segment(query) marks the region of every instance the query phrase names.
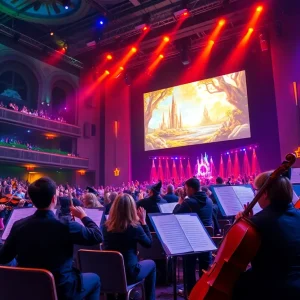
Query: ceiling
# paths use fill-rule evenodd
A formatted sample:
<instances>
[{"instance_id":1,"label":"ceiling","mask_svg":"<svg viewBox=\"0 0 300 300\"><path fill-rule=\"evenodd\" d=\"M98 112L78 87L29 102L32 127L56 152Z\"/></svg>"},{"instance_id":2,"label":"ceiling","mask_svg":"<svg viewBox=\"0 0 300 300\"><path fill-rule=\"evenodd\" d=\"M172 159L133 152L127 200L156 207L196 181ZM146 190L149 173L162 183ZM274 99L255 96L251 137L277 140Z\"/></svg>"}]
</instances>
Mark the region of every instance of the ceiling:
<instances>
[{"instance_id":1,"label":"ceiling","mask_svg":"<svg viewBox=\"0 0 300 300\"><path fill-rule=\"evenodd\" d=\"M143 42L141 56L146 52L152 50L153 45L157 44L158 37L170 31L178 21L174 16L174 12L187 7L190 13L178 31L174 39L180 39L189 38L192 44L204 39L214 25L215 19L221 16L228 16L230 23L228 34L232 35L238 32L234 31L247 22L246 11L257 0L0 0L0 23L52 47L66 42L68 46L68 55L83 60L87 52L96 55L109 51L120 51L140 37L141 31L136 29L137 25L144 24L146 19L152 28ZM96 46L90 47L86 44L95 40ZM100 18L104 20L104 26L99 25ZM54 36L50 36L50 31L54 31ZM64 9L67 2L68 10ZM261 2L273 0L262 0Z\"/></svg>"}]
</instances>

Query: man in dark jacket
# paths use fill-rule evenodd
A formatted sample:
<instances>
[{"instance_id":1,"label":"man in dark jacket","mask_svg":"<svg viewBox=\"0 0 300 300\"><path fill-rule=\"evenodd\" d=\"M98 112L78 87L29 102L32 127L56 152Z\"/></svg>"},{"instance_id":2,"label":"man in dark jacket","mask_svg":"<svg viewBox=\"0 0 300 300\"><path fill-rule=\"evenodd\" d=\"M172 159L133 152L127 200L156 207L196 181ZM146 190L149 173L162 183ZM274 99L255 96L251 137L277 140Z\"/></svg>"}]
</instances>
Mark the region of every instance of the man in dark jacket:
<instances>
[{"instance_id":1,"label":"man in dark jacket","mask_svg":"<svg viewBox=\"0 0 300 300\"><path fill-rule=\"evenodd\" d=\"M169 203L173 203L178 202L178 197L175 195L174 190L174 186L171 184L170 183L167 187L167 193L163 198Z\"/></svg>"},{"instance_id":2,"label":"man in dark jacket","mask_svg":"<svg viewBox=\"0 0 300 300\"><path fill-rule=\"evenodd\" d=\"M33 215L15 222L7 239L0 250L0 264L6 264L17 257L18 267L47 269L54 275L59 300L60 299L71 300L87 299L92 300L99 299L100 293L100 279L96 274L90 273L81 273L72 267L73 257L73 244L86 245L94 245L102 242L102 235L98 226L86 215L84 210L80 207L71 207L71 211L72 215L80 219L84 226L76 222L68 222L64 223L56 219L52 211L56 205L56 185L50 178L40 178L29 186L28 192L31 199L37 210Z\"/></svg>"},{"instance_id":3,"label":"man in dark jacket","mask_svg":"<svg viewBox=\"0 0 300 300\"><path fill-rule=\"evenodd\" d=\"M179 199L179 204L175 207L173 212L174 214L189 213L197 213L204 226L213 226L212 214L213 210L213 204L211 199L207 197L206 193L200 190L200 183L198 179L194 178L190 178L185 182L185 186L186 192L188 197L184 199ZM193 255L189 255L185 257L185 262L186 266L184 275L188 293L190 293L193 287L196 283L196 278L195 273L197 257L199 261L199 278L202 274L202 270L207 270L212 261L212 257L211 252L206 252L199 254Z\"/></svg>"},{"instance_id":4,"label":"man in dark jacket","mask_svg":"<svg viewBox=\"0 0 300 300\"><path fill-rule=\"evenodd\" d=\"M149 197L141 200L136 203L137 207L137 208L142 207L146 210L147 214L146 222L149 227L150 231L154 231L153 227L150 220L148 216L149 213L158 213L160 212L159 208L157 204L159 203L164 204L162 203L167 203L167 201L161 198L160 193L162 185L161 181L158 182L158 183L152 186L149 193Z\"/></svg>"}]
</instances>

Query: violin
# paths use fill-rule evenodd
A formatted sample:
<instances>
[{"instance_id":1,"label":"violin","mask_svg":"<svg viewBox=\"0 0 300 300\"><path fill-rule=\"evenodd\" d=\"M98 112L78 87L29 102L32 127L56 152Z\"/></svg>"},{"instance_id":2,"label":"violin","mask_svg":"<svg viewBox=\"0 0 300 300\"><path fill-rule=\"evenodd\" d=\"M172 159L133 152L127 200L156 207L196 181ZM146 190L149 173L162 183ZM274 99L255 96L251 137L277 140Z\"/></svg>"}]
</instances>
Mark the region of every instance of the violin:
<instances>
[{"instance_id":1,"label":"violin","mask_svg":"<svg viewBox=\"0 0 300 300\"><path fill-rule=\"evenodd\" d=\"M225 236L217 252L214 262L208 271L204 271L204 273L194 287L189 298L191 300L227 300L231 299L233 289L240 276L245 270L256 254L259 249L261 242L261 238L259 233L254 225L248 217L250 212L269 186L271 186L274 180L286 172L296 161L296 157L293 153L286 156L286 161L274 171L258 192L252 201L243 213L243 216L236 221L231 227Z\"/></svg>"}]
</instances>

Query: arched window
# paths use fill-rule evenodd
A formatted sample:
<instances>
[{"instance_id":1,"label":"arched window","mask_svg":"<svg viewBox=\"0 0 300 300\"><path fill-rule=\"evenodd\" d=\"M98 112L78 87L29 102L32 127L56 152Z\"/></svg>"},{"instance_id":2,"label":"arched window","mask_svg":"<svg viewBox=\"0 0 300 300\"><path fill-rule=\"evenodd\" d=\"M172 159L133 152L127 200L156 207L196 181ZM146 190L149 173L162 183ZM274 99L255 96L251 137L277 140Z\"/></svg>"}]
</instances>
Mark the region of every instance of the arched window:
<instances>
[{"instance_id":1,"label":"arched window","mask_svg":"<svg viewBox=\"0 0 300 300\"><path fill-rule=\"evenodd\" d=\"M53 112L57 115L61 115L64 111L64 109L66 105L66 94L65 90L59 87L54 87L52 91L52 108Z\"/></svg>"},{"instance_id":2,"label":"arched window","mask_svg":"<svg viewBox=\"0 0 300 300\"><path fill-rule=\"evenodd\" d=\"M14 71L6 71L0 75L0 95L2 95L13 98L19 100L27 101L27 86L25 81L22 76L18 73Z\"/></svg>"}]
</instances>

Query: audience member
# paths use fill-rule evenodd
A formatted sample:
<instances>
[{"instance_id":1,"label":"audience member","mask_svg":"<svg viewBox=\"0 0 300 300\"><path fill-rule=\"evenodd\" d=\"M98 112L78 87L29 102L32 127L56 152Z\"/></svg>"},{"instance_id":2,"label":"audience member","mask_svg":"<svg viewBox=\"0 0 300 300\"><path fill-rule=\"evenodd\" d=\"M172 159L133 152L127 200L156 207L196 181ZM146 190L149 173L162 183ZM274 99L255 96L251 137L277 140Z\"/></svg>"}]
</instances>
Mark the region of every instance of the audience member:
<instances>
[{"instance_id":1,"label":"audience member","mask_svg":"<svg viewBox=\"0 0 300 300\"><path fill-rule=\"evenodd\" d=\"M167 193L163 196L164 200L165 200L169 203L178 202L178 197L175 195L174 190L174 185L170 184L167 187Z\"/></svg>"}]
</instances>

